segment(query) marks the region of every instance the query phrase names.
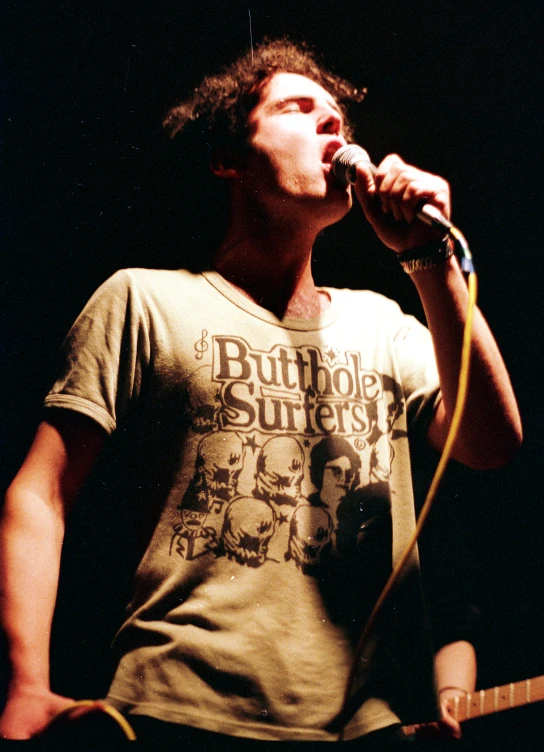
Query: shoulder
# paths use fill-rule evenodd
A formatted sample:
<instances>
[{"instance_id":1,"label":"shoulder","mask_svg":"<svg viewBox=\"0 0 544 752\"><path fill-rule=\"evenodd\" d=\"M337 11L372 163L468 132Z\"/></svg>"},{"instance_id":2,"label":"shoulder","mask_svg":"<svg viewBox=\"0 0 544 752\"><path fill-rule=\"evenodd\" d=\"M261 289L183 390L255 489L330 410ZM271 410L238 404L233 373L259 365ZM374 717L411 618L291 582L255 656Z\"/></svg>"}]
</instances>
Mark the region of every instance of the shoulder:
<instances>
[{"instance_id":1,"label":"shoulder","mask_svg":"<svg viewBox=\"0 0 544 752\"><path fill-rule=\"evenodd\" d=\"M182 269L171 270L167 269L139 268L135 267L120 269L104 282L101 288L145 290L177 288L199 284L203 279L201 274Z\"/></svg>"},{"instance_id":2,"label":"shoulder","mask_svg":"<svg viewBox=\"0 0 544 752\"><path fill-rule=\"evenodd\" d=\"M206 284L202 274L180 269L176 270L144 268L126 268L117 271L102 283L91 298L90 302L96 302L116 307L131 307L140 304L144 306L167 304L169 300L181 302L186 296L190 296L192 290L197 290Z\"/></svg>"}]
</instances>

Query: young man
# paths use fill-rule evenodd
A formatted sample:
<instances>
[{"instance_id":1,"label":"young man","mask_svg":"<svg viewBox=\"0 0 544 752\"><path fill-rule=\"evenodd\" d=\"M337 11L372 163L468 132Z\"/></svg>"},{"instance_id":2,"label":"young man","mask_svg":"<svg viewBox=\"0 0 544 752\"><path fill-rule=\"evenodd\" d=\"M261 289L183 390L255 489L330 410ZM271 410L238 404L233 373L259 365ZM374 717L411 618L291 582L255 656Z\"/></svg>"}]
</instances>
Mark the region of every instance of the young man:
<instances>
[{"instance_id":1,"label":"young man","mask_svg":"<svg viewBox=\"0 0 544 752\"><path fill-rule=\"evenodd\" d=\"M167 123L174 134L191 122L207 122L206 139L213 146L211 170L230 187L230 220L210 268L197 275L185 271L127 270L115 274L91 299L67 338L65 368L46 400L47 412L28 455L7 495L2 525L2 622L9 642L12 676L0 732L9 739L35 736L68 701L49 688L48 647L66 515L110 434L116 431L131 461L124 486L134 510L145 510L147 547L136 573L134 596L117 640L120 661L107 699L137 725L179 730L181 740L206 732L258 740L333 741L354 653L353 634L360 633L366 615L341 606L358 591L341 577L354 562L335 551L338 499L317 504L309 470L312 448L329 435L341 437L360 455L360 471L352 487L368 485L379 444L380 485L392 513L392 561L400 557L414 524L408 440L443 447L454 405L468 290L456 260L441 253L442 237L414 216L422 199L449 216L448 183L389 155L373 174L366 164L358 163L355 192L377 236L396 253L423 246L430 261L411 271L428 319L430 333L391 302L373 293L316 288L311 273L312 244L320 231L343 218L352 206L352 190L334 179L330 160L350 135L342 101L359 96L351 86L322 70L307 51L285 42L272 42L245 56L220 75L206 80L190 101L172 110ZM349 740L426 717L433 704L431 665L425 651L415 554L391 609L382 617L369 677L342 735ZM520 419L506 369L484 319L476 313L468 405L453 456L474 468L490 468L504 464L521 441ZM460 683L439 677L439 687ZM386 581L387 570L371 576ZM362 590L367 575L358 573Z\"/></svg>"}]
</instances>

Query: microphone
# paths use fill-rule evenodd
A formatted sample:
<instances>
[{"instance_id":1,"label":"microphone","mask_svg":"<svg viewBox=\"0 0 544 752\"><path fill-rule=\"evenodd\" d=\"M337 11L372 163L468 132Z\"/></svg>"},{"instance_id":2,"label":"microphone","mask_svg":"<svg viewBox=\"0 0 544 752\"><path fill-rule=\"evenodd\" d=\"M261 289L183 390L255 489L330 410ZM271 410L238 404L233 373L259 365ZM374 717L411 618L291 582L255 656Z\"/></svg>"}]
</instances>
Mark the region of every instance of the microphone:
<instances>
[{"instance_id":1,"label":"microphone","mask_svg":"<svg viewBox=\"0 0 544 752\"><path fill-rule=\"evenodd\" d=\"M332 171L334 175L339 181L345 185L356 183L356 165L360 162L365 162L374 177L378 169L371 162L369 155L363 148L356 144L350 144L337 150L332 158ZM430 204L424 204L416 213L416 217L429 226L442 229L448 232L452 229L452 223L447 220L438 209Z\"/></svg>"}]
</instances>

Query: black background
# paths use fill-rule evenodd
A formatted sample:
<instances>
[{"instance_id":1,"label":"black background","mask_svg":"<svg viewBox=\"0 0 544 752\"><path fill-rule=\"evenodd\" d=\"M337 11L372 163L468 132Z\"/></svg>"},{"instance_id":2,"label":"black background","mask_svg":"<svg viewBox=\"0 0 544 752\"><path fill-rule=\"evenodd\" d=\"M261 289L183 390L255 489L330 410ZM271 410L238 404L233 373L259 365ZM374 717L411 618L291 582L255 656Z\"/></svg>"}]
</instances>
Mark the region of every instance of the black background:
<instances>
[{"instance_id":1,"label":"black background","mask_svg":"<svg viewBox=\"0 0 544 752\"><path fill-rule=\"evenodd\" d=\"M452 467L437 516L451 529L442 542L454 577L471 575L486 627L479 653L479 687L544 674L542 581L544 572L541 467L543 414L539 386L542 375L542 278L539 2L451 1L225 2L115 4L99 1L10 2L5 16L1 78L5 103L2 125L5 159L3 198L3 272L0 277L2 408L0 420L1 482L4 487L16 471L35 429L43 396L54 379L56 353L69 326L93 290L116 269L127 266L183 266L209 238L201 223L215 211L196 176L193 155L169 154L160 131L161 116L171 104L250 45L250 11L253 42L287 33L315 46L331 69L370 90L366 101L355 110L357 137L377 162L393 150L419 166L447 177L453 188L453 218L469 240L480 276L480 303L501 345L520 402L525 432L524 448L505 470L483 474ZM64 575L54 645L56 689L86 695L103 691L109 630L118 615L103 617L100 597L109 592L108 573L115 558L110 545L89 536L87 545L68 542L69 575ZM357 207L345 221L318 238L314 272L319 283L376 289L398 299L406 310L422 315L413 286L374 239ZM539 705L473 722L467 736L513 749L529 749L541 727Z\"/></svg>"}]
</instances>

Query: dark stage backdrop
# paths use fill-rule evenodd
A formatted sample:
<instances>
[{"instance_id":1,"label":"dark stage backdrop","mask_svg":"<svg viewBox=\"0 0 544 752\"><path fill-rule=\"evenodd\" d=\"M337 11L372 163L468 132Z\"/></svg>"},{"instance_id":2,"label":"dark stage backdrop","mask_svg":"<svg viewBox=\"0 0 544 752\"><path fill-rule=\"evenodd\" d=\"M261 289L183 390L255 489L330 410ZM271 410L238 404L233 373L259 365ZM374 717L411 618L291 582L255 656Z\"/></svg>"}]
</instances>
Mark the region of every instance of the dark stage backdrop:
<instances>
[{"instance_id":1,"label":"dark stage backdrop","mask_svg":"<svg viewBox=\"0 0 544 752\"><path fill-rule=\"evenodd\" d=\"M161 116L169 106L251 43L284 34L312 43L336 72L368 88L368 99L355 111L358 138L376 162L392 151L452 182L454 220L470 241L480 276L480 301L500 343L520 400L526 435L524 447L508 468L484 475L452 467L435 515L441 526L441 554L448 562L449 578L470 577L483 618L484 635L479 646L480 688L544 673L541 632L543 621L542 404L536 399L542 374L542 273L540 109L539 3L464 0L293 2L106 3L102 0L51 2L12 0L4 12L1 79L4 96L2 137L5 153L2 199L4 253L0 287L2 406L0 418L1 482L4 488L21 462L40 415L40 404L55 375L55 357L67 329L93 290L116 269L128 266L183 266L216 241L208 231L216 210L197 174L205 156L174 153L160 133ZM54 642L54 678L57 690L82 696L104 692L110 665L108 642L122 612L109 605L128 588L123 575L113 577L124 538L114 509L95 509L90 501L89 512L75 511L68 541ZM321 236L316 247L315 273L319 283L373 288L398 299L406 310L422 316L415 292L390 255L379 247L356 207L347 219ZM529 750L541 726L542 706L502 714L466 727L478 750L499 742L506 749Z\"/></svg>"}]
</instances>

